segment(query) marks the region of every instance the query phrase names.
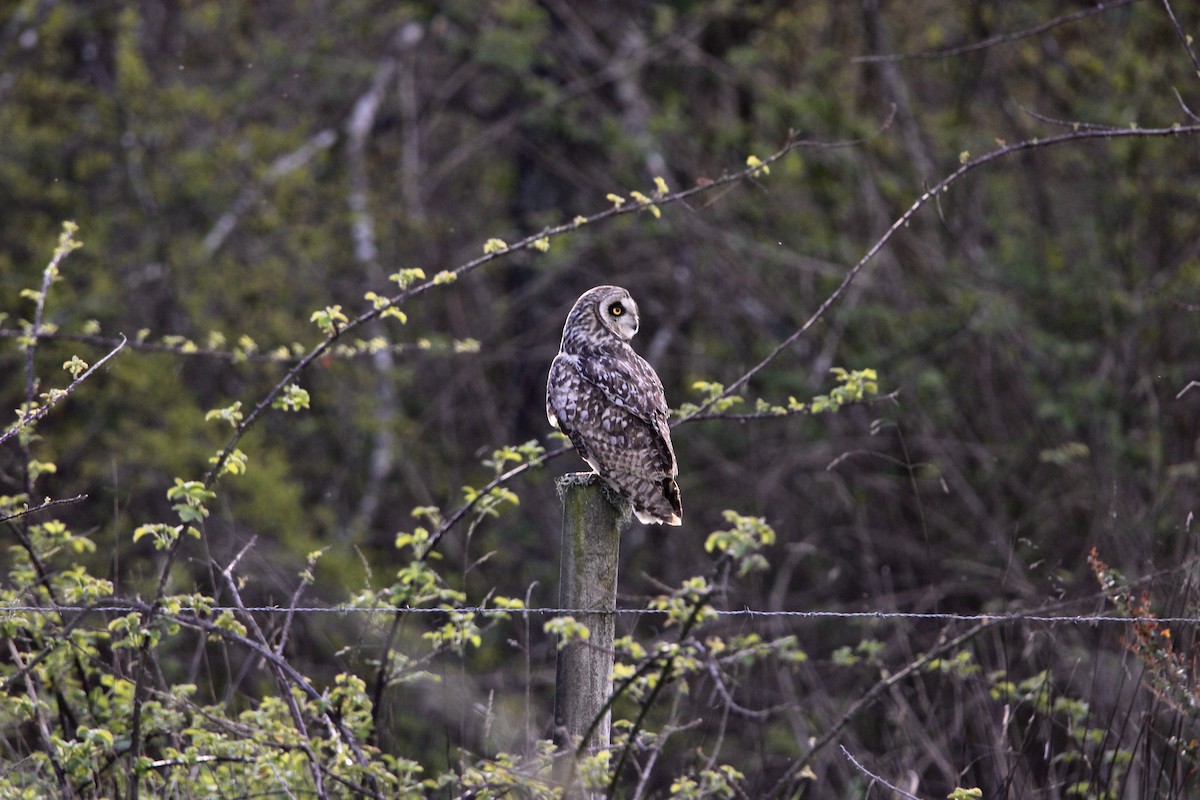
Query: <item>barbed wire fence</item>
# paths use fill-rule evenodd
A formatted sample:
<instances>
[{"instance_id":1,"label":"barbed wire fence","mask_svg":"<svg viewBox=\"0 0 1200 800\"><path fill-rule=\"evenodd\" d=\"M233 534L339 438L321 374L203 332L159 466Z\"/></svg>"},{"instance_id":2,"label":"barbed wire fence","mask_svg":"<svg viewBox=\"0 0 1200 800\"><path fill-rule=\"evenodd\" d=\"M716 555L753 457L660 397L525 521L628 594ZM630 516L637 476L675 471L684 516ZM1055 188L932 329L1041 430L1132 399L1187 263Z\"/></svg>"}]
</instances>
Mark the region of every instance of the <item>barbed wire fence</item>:
<instances>
[{"instance_id":1,"label":"barbed wire fence","mask_svg":"<svg viewBox=\"0 0 1200 800\"><path fill-rule=\"evenodd\" d=\"M768 610L747 609L712 609L711 614L719 618L849 619L856 620L903 620L959 622L1066 624L1132 624L1143 623L1176 624L1200 624L1200 616L1131 616L1086 614L996 613L911 612L899 611ZM510 616L572 616L584 614L625 617L668 616L671 612L665 609L623 608L608 610L548 607L508 608L473 606L444 608L371 606L321 606L293 607L273 605L254 606L212 606L201 609L184 607L172 612L172 616L229 613L292 614L384 614ZM84 606L0 605L0 613L71 614L112 613L136 611L144 607L143 603Z\"/></svg>"}]
</instances>

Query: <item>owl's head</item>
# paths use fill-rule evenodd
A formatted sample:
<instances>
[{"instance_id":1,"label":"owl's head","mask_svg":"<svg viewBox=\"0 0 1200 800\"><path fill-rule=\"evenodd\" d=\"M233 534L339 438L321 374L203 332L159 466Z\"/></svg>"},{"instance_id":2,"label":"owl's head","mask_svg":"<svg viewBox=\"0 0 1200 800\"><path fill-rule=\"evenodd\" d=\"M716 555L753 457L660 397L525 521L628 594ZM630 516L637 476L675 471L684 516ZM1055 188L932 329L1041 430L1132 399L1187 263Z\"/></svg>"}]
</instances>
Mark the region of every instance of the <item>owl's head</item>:
<instances>
[{"instance_id":1,"label":"owl's head","mask_svg":"<svg viewBox=\"0 0 1200 800\"><path fill-rule=\"evenodd\" d=\"M583 334L591 339L602 338L607 333L615 336L622 341L629 341L639 330L639 311L636 303L625 288L606 285L587 290L576 302L568 316L564 331L564 346L574 333ZM599 343L593 340L591 344Z\"/></svg>"}]
</instances>

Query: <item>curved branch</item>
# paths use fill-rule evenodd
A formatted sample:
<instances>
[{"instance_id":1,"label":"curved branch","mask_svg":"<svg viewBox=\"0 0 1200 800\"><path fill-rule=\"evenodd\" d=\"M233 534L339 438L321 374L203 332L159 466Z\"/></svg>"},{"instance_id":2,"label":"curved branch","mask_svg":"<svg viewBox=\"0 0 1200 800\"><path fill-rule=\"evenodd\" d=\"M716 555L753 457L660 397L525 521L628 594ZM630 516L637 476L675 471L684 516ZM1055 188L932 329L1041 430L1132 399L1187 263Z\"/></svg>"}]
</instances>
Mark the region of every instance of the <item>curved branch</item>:
<instances>
[{"instance_id":1,"label":"curved branch","mask_svg":"<svg viewBox=\"0 0 1200 800\"><path fill-rule=\"evenodd\" d=\"M1162 0L1164 8L1176 34L1188 55L1195 69L1196 75L1200 78L1200 60L1193 46L1193 39L1186 33L1176 17L1169 1L1170 0Z\"/></svg>"},{"instance_id":2,"label":"curved branch","mask_svg":"<svg viewBox=\"0 0 1200 800\"><path fill-rule=\"evenodd\" d=\"M780 343L762 360L726 387L722 393L709 399L681 421L702 416L717 402L731 395L761 371L798 340L844 296L861 271L882 249L901 228L905 227L919 210L967 174L980 167L1018 152L1055 146L1061 144L1092 139L1175 136L1200 134L1200 125L1176 125L1169 128L1140 129L1110 128L1086 129L1044 138L1034 138L1001 147L982 156L967 161L924 193L900 216L847 273L840 284L799 328Z\"/></svg>"},{"instance_id":3,"label":"curved branch","mask_svg":"<svg viewBox=\"0 0 1200 800\"><path fill-rule=\"evenodd\" d=\"M993 36L975 43L946 49L906 54L878 54L857 56L850 59L850 63L867 63L894 62L910 60L929 60L949 58L1036 36L1057 27L1077 21L1093 15L1131 4L1136 0L1114 0L1114 2L1102 4L1058 17L1028 29Z\"/></svg>"},{"instance_id":4,"label":"curved branch","mask_svg":"<svg viewBox=\"0 0 1200 800\"><path fill-rule=\"evenodd\" d=\"M772 798L785 796L785 787L808 766L816 755L833 741L841 730L863 710L871 705L888 689L924 667L932 660L958 647L997 623L989 620L973 626L963 633L933 648L911 662L902 669L888 675L877 683L846 710L840 719L812 743L808 751L791 766L779 780L767 796Z\"/></svg>"}]
</instances>

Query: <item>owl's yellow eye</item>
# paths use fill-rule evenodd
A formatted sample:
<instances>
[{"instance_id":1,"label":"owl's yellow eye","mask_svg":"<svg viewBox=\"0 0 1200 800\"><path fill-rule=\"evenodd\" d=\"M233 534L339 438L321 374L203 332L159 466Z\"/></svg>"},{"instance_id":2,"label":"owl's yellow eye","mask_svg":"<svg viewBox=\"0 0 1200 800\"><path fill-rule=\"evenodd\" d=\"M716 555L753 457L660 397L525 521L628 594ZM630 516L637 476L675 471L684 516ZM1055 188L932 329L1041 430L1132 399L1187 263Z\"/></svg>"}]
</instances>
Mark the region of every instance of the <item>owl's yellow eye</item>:
<instances>
[{"instance_id":1,"label":"owl's yellow eye","mask_svg":"<svg viewBox=\"0 0 1200 800\"><path fill-rule=\"evenodd\" d=\"M624 312L623 306L618 303L613 303L609 308L609 313L613 316L617 317L621 316Z\"/></svg>"}]
</instances>

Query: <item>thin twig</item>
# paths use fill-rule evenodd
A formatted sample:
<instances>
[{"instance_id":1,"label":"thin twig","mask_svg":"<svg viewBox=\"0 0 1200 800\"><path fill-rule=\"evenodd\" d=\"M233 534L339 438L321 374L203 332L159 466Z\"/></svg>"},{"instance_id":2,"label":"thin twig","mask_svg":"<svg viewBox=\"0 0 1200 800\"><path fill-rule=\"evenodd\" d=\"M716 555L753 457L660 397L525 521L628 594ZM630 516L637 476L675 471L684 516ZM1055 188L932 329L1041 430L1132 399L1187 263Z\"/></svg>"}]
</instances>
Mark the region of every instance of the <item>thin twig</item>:
<instances>
[{"instance_id":1,"label":"thin twig","mask_svg":"<svg viewBox=\"0 0 1200 800\"><path fill-rule=\"evenodd\" d=\"M800 327L770 351L767 356L725 388L723 392L708 400L682 421L702 415L716 403L730 396L801 338L836 303L843 298L863 268L874 258L899 230L906 226L918 211L971 171L1018 152L1049 147L1066 143L1092 139L1175 136L1200 134L1200 125L1177 125L1172 127L1151 129L1123 128L1087 129L1044 138L1034 138L1003 146L966 162L921 195L893 223L846 274L838 286Z\"/></svg>"},{"instance_id":2,"label":"thin twig","mask_svg":"<svg viewBox=\"0 0 1200 800\"><path fill-rule=\"evenodd\" d=\"M716 692L720 694L725 707L741 716L761 720L767 719L770 715L770 711L749 709L737 703L725 685L720 673L719 666L709 653L706 657L706 668L713 681Z\"/></svg>"},{"instance_id":3,"label":"thin twig","mask_svg":"<svg viewBox=\"0 0 1200 800\"><path fill-rule=\"evenodd\" d=\"M1200 60L1193 46L1193 40L1184 30L1175 15L1169 0L1162 0L1164 8L1181 43L1185 49L1195 69L1196 75L1200 78Z\"/></svg>"},{"instance_id":4,"label":"thin twig","mask_svg":"<svg viewBox=\"0 0 1200 800\"><path fill-rule=\"evenodd\" d=\"M1200 122L1200 117L1194 112L1191 109L1183 99L1179 91L1176 87L1172 87L1172 90L1184 114L1194 121Z\"/></svg>"},{"instance_id":5,"label":"thin twig","mask_svg":"<svg viewBox=\"0 0 1200 800\"><path fill-rule=\"evenodd\" d=\"M843 745L839 745L839 748L846 757L856 768L873 781L878 783L906 798L910 800L920 800L922 799L898 787L866 769Z\"/></svg>"},{"instance_id":6,"label":"thin twig","mask_svg":"<svg viewBox=\"0 0 1200 800\"><path fill-rule=\"evenodd\" d=\"M0 445L24 428L37 422L71 394L86 380L110 359L123 349L127 340L122 335L116 347L76 378L64 389L52 393L45 403L31 413L26 409L16 423L11 426L0 435Z\"/></svg>"},{"instance_id":7,"label":"thin twig","mask_svg":"<svg viewBox=\"0 0 1200 800\"><path fill-rule=\"evenodd\" d=\"M155 354L167 354L182 358L204 358L233 363L250 362L284 364L294 364L300 359L300 355L293 355L289 347L243 350L225 350L209 347L201 348L189 339L174 345L166 342L173 337L165 336L158 341L135 339L127 342L127 349L132 352ZM358 340L354 343L328 352L325 357L340 360L371 358L384 351L394 354L417 352L444 355L454 355L463 352L446 343L434 342L420 344L413 342L384 342L373 337L370 341ZM42 331L38 337L39 341L56 341L75 342L92 346L110 348L120 343L122 337L110 337L101 335L58 331ZM11 328L0 328L0 339L27 337L29 331Z\"/></svg>"},{"instance_id":8,"label":"thin twig","mask_svg":"<svg viewBox=\"0 0 1200 800\"><path fill-rule=\"evenodd\" d=\"M6 637L9 653L23 680L37 726L42 748L54 772L64 797L71 797L70 785L58 754L44 711L46 704L40 701L42 694L37 676L32 673L30 665L22 663L21 654L11 637Z\"/></svg>"},{"instance_id":9,"label":"thin twig","mask_svg":"<svg viewBox=\"0 0 1200 800\"><path fill-rule=\"evenodd\" d=\"M754 178L762 173L764 169L797 149L835 149L857 146L871 137L832 142L803 139L790 135L784 144L773 153L739 170L690 188L651 199L646 203L624 200L608 209L527 235L513 244L486 248L484 254L376 302L374 306L336 328L297 361L236 427L225 447L218 455L203 481L206 487L211 487L238 443L261 415L267 411L280 393L348 333L381 316L390 308L402 306L406 302L439 286L451 283L493 261L520 251L531 249L583 227L615 217L643 212L652 207L660 207L685 201L695 195L714 190L718 187ZM892 119L890 115L873 135L877 135L889 126ZM174 547L168 554L168 566L173 559Z\"/></svg>"},{"instance_id":10,"label":"thin twig","mask_svg":"<svg viewBox=\"0 0 1200 800\"><path fill-rule=\"evenodd\" d=\"M5 516L0 516L0 523L10 522L17 519L40 512L49 508L83 501L89 496L86 494L80 494L73 497L53 500L48 499L36 506L32 507L28 507L18 512Z\"/></svg>"},{"instance_id":11,"label":"thin twig","mask_svg":"<svg viewBox=\"0 0 1200 800\"><path fill-rule=\"evenodd\" d=\"M701 610L706 607L710 592L699 592L687 618L681 627L678 640L681 646L673 651L671 655L664 660L657 680L640 707L638 715L628 732L626 743L614 768L607 792L609 799L614 797L623 767L627 760L647 715L659 694L667 684L673 682L668 679L684 643L691 630L697 623ZM578 758L597 725L622 691L632 685L632 677L622 688L614 691L612 696L599 713L581 740L580 748L575 755ZM724 555L719 561L714 571L718 571L725 560Z\"/></svg>"},{"instance_id":12,"label":"thin twig","mask_svg":"<svg viewBox=\"0 0 1200 800\"><path fill-rule=\"evenodd\" d=\"M273 161L261 179L246 186L233 203L218 219L202 242L202 250L210 257L216 253L236 227L240 218L257 204L262 197L265 189L290 173L304 166L319 153L332 147L337 141L337 133L330 129L323 129L294 150L278 157Z\"/></svg>"},{"instance_id":13,"label":"thin twig","mask_svg":"<svg viewBox=\"0 0 1200 800\"><path fill-rule=\"evenodd\" d=\"M850 59L850 63L866 63L895 62L909 60L928 60L950 58L1029 38L1063 25L1130 4L1136 0L1116 0L1113 2L1099 5L1055 18L1028 29L996 35L974 43L946 49L904 54L878 54L857 56Z\"/></svg>"},{"instance_id":14,"label":"thin twig","mask_svg":"<svg viewBox=\"0 0 1200 800\"><path fill-rule=\"evenodd\" d=\"M276 645L276 651L282 654L287 643L298 606L300 597L312 582L312 564L309 569L305 570L292 595Z\"/></svg>"},{"instance_id":15,"label":"thin twig","mask_svg":"<svg viewBox=\"0 0 1200 800\"><path fill-rule=\"evenodd\" d=\"M1189 391L1194 388L1200 388L1200 381L1193 380L1188 383L1183 389L1179 391L1175 397L1176 399L1180 399L1185 394Z\"/></svg>"},{"instance_id":16,"label":"thin twig","mask_svg":"<svg viewBox=\"0 0 1200 800\"><path fill-rule=\"evenodd\" d=\"M269 663L280 693L284 698L296 730L300 737L300 747L307 757L309 770L314 782L314 789L318 797L323 799L328 796L324 784L319 759L312 747L311 739L300 708L283 672L279 668L273 659ZM221 573L224 578L236 606L244 610L244 605L233 573L241 559L254 545L256 537L252 537ZM260 646L260 659L262 650L273 651L282 659L282 648L275 650L271 647L269 641L253 616L243 611L241 615L246 622L248 631L252 632Z\"/></svg>"},{"instance_id":17,"label":"thin twig","mask_svg":"<svg viewBox=\"0 0 1200 800\"><path fill-rule=\"evenodd\" d=\"M1112 127L1107 125L1060 118L1048 115L1030 108L1018 102L1013 103L1025 114L1041 122L1074 131L1079 130L1108 130Z\"/></svg>"},{"instance_id":18,"label":"thin twig","mask_svg":"<svg viewBox=\"0 0 1200 800\"><path fill-rule=\"evenodd\" d=\"M805 754L791 765L769 793L768 797L783 797L788 784L798 776L811 762L815 755L831 743L845 726L849 724L859 713L871 705L889 688L922 669L932 660L972 639L984 630L997 623L989 621L973 626L965 632L933 648L898 671L890 674L878 682L847 709L840 718L819 737L814 740Z\"/></svg>"}]
</instances>

